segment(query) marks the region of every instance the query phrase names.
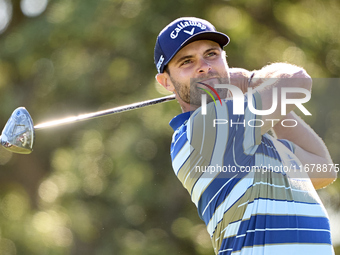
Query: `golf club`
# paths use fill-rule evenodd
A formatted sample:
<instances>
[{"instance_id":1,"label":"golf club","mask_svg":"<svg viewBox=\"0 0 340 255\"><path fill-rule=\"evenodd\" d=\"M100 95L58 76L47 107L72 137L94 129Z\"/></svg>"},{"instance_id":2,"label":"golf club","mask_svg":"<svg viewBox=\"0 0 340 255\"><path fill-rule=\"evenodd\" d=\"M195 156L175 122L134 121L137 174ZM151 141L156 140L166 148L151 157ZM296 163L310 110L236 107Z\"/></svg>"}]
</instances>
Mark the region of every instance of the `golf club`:
<instances>
[{"instance_id":1,"label":"golf club","mask_svg":"<svg viewBox=\"0 0 340 255\"><path fill-rule=\"evenodd\" d=\"M175 99L175 94L163 97L144 101L117 107L106 110L74 116L42 123L34 126L32 118L26 109L22 107L15 109L5 126L0 137L1 145L6 149L14 153L29 154L33 151L33 147L35 136L35 130L44 129L67 124L100 117L121 112L132 110L173 100Z\"/></svg>"}]
</instances>

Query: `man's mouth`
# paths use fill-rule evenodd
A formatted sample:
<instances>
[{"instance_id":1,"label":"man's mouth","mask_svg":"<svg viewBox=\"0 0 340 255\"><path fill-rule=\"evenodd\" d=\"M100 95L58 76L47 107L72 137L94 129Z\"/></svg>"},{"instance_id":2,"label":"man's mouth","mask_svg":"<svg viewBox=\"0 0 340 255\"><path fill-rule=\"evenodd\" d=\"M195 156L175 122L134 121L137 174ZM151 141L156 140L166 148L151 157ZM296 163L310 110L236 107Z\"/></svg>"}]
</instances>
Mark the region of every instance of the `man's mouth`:
<instances>
[{"instance_id":1,"label":"man's mouth","mask_svg":"<svg viewBox=\"0 0 340 255\"><path fill-rule=\"evenodd\" d=\"M215 84L218 80L218 78L216 77L210 77L206 79L199 80L197 83L201 84L206 85L214 86Z\"/></svg>"}]
</instances>

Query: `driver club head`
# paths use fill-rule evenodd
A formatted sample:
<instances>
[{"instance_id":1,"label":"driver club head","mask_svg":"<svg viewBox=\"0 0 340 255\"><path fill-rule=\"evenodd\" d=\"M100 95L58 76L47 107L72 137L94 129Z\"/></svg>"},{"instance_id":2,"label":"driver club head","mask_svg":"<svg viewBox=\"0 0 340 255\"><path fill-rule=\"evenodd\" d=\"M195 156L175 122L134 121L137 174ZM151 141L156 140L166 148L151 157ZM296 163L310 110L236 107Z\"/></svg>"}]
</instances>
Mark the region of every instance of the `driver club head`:
<instances>
[{"instance_id":1,"label":"driver club head","mask_svg":"<svg viewBox=\"0 0 340 255\"><path fill-rule=\"evenodd\" d=\"M12 152L16 153L25 154L29 154L33 151L34 137L35 137L34 132L34 127L32 119L30 115L27 110L23 107L18 107L20 108L15 109L10 118L6 124L3 130L0 138L2 146L6 149Z\"/></svg>"}]
</instances>

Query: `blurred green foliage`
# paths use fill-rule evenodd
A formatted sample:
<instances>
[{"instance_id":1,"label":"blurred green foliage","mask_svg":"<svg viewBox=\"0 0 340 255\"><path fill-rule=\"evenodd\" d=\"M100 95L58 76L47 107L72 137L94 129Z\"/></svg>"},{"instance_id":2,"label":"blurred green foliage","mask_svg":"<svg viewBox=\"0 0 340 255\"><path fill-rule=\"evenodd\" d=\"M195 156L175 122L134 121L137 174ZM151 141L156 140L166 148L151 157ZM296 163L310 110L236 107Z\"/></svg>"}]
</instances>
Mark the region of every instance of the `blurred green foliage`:
<instances>
[{"instance_id":1,"label":"blurred green foliage","mask_svg":"<svg viewBox=\"0 0 340 255\"><path fill-rule=\"evenodd\" d=\"M0 119L4 126L12 111L17 107L25 105L36 123L108 108L157 97L167 94L154 80L156 72L153 62L153 50L156 36L165 25L179 16L196 16L210 20L217 28L231 36L231 42L226 49L230 66L254 70L272 62L287 62L303 66L313 78L319 78L314 84L312 99L306 107L313 113L306 120L327 143L335 163L340 163L339 99L340 89L338 75L340 71L340 3L335 0L219 1L189 0L162 1L154 0L99 0L95 1L67 0L0 0ZM75 255L138 254L152 255L159 254L214 254L203 222L199 219L194 205L172 171L169 152L172 131L168 124L169 120L181 112L178 103L172 102L122 114L37 132L34 152L30 155L15 155L0 148L0 254L12 255L69 254ZM340 246L339 231L340 186L338 182L319 192L331 216L334 243Z\"/></svg>"}]
</instances>

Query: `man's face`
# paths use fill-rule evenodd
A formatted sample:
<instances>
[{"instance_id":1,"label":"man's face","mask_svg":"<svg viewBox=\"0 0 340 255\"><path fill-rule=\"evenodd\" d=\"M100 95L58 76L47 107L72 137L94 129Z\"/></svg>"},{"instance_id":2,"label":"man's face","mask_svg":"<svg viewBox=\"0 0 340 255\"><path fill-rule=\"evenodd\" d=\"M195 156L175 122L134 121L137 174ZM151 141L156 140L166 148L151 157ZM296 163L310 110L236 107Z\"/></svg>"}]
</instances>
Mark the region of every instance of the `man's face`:
<instances>
[{"instance_id":1,"label":"man's face","mask_svg":"<svg viewBox=\"0 0 340 255\"><path fill-rule=\"evenodd\" d=\"M185 102L189 104L199 106L201 103L201 94L206 93L198 87L210 90L205 86L197 82L200 82L214 87L215 84L230 84L227 61L226 63L225 53L221 48L218 43L207 40L200 40L189 44L179 51L169 63L168 66L170 74L170 79L179 97ZM227 98L227 89L216 89L221 98Z\"/></svg>"}]
</instances>

